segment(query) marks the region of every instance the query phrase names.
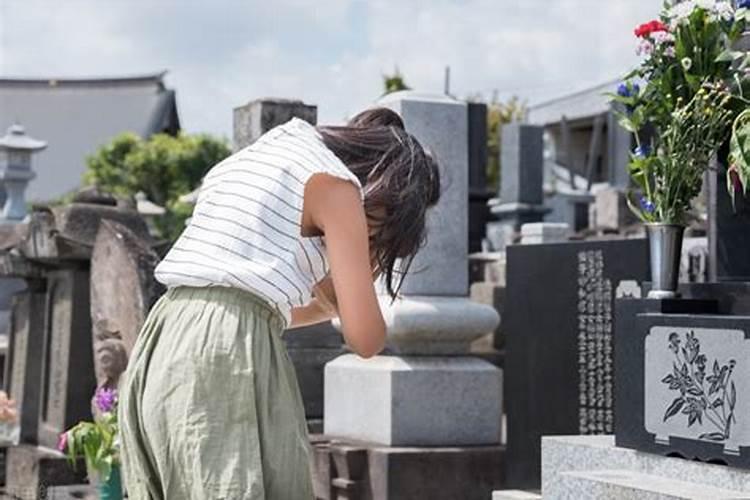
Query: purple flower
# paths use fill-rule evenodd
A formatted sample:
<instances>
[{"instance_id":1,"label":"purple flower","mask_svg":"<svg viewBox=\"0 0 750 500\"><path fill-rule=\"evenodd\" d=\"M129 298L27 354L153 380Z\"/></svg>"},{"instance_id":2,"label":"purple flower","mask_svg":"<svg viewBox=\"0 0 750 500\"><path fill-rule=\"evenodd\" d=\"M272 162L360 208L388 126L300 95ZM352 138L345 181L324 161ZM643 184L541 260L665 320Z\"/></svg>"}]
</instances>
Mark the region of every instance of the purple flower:
<instances>
[{"instance_id":1,"label":"purple flower","mask_svg":"<svg viewBox=\"0 0 750 500\"><path fill-rule=\"evenodd\" d=\"M111 389L104 387L100 387L102 388L97 389L95 396L95 402L98 409L102 412L109 412L113 411L117 402L117 393L116 389Z\"/></svg>"},{"instance_id":2,"label":"purple flower","mask_svg":"<svg viewBox=\"0 0 750 500\"><path fill-rule=\"evenodd\" d=\"M655 206L653 202L641 195L640 200L640 204L642 209L646 212L650 214L654 212L655 210Z\"/></svg>"},{"instance_id":3,"label":"purple flower","mask_svg":"<svg viewBox=\"0 0 750 500\"><path fill-rule=\"evenodd\" d=\"M637 157L641 158L645 158L649 155L650 151L649 147L646 145L642 145L644 146L639 146L634 149L633 154Z\"/></svg>"}]
</instances>

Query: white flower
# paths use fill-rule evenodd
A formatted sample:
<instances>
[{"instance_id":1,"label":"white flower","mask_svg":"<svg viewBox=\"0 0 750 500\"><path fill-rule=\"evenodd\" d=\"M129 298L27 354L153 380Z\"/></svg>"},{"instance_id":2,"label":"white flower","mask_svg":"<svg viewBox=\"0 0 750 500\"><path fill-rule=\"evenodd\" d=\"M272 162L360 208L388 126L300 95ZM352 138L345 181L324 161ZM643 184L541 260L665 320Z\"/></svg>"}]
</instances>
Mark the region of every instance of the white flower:
<instances>
[{"instance_id":1,"label":"white flower","mask_svg":"<svg viewBox=\"0 0 750 500\"><path fill-rule=\"evenodd\" d=\"M685 71L689 71L692 66L692 60L688 57L684 57L681 61L682 66Z\"/></svg>"},{"instance_id":2,"label":"white flower","mask_svg":"<svg viewBox=\"0 0 750 500\"><path fill-rule=\"evenodd\" d=\"M686 0L675 5L666 12L669 19L671 28L675 28L679 25L685 23L696 8L702 9L708 13L711 20L723 20L728 21L733 18L734 12L731 2L724 0Z\"/></svg>"},{"instance_id":3,"label":"white flower","mask_svg":"<svg viewBox=\"0 0 750 500\"><path fill-rule=\"evenodd\" d=\"M642 39L639 44L636 50L636 55L643 55L647 56L651 55L654 49L654 44L647 39Z\"/></svg>"}]
</instances>

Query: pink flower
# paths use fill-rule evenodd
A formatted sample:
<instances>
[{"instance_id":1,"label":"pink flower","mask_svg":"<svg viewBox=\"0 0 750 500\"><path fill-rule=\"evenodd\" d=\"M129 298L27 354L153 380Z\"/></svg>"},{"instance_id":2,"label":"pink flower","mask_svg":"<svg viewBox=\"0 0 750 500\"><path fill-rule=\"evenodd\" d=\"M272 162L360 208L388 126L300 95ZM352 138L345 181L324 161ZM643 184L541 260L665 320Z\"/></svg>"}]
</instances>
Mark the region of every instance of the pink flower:
<instances>
[{"instance_id":1,"label":"pink flower","mask_svg":"<svg viewBox=\"0 0 750 500\"><path fill-rule=\"evenodd\" d=\"M67 432L64 432L59 435L57 446L58 451L62 452L66 452L65 451L67 447L67 443L68 439Z\"/></svg>"},{"instance_id":2,"label":"pink flower","mask_svg":"<svg viewBox=\"0 0 750 500\"><path fill-rule=\"evenodd\" d=\"M639 44L636 50L636 54L640 56L641 55L649 56L653 53L654 47L653 43L647 39L643 39Z\"/></svg>"}]
</instances>

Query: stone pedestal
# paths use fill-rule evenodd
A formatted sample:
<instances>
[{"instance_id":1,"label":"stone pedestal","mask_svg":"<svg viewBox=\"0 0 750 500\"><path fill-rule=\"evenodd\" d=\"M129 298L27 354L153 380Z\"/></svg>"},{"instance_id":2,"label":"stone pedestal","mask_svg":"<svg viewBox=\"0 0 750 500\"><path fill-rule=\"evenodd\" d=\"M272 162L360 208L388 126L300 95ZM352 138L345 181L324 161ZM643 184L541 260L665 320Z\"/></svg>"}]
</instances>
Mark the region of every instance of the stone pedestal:
<instances>
[{"instance_id":1,"label":"stone pedestal","mask_svg":"<svg viewBox=\"0 0 750 500\"><path fill-rule=\"evenodd\" d=\"M614 436L545 436L542 441L542 498L567 499L592 498L665 500L682 499L745 499L750 497L750 472L734 468L654 455L614 446Z\"/></svg>"},{"instance_id":2,"label":"stone pedestal","mask_svg":"<svg viewBox=\"0 0 750 500\"><path fill-rule=\"evenodd\" d=\"M317 106L306 104L298 100L271 98L264 98L255 100L234 109L234 134L233 147L234 151L238 151L248 146L269 130L295 117L302 119L314 125L317 119Z\"/></svg>"},{"instance_id":3,"label":"stone pedestal","mask_svg":"<svg viewBox=\"0 0 750 500\"><path fill-rule=\"evenodd\" d=\"M338 358L326 365L325 429L326 435L367 441L390 446L488 445L500 443L501 379L499 370L484 360L467 357L395 356L377 356L368 360L349 354Z\"/></svg>"}]
</instances>

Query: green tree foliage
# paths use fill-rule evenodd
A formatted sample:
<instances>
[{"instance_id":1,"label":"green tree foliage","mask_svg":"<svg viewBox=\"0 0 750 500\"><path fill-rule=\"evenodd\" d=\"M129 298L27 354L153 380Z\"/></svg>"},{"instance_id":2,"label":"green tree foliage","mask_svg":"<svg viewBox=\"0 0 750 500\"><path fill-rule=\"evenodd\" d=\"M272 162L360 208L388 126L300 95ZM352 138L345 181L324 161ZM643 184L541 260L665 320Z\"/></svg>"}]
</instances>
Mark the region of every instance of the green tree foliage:
<instances>
[{"instance_id":1,"label":"green tree foliage","mask_svg":"<svg viewBox=\"0 0 750 500\"><path fill-rule=\"evenodd\" d=\"M403 90L411 90L411 88L406 84L403 76L400 72L398 68L395 68L394 73L390 75L383 75L384 95L395 92Z\"/></svg>"},{"instance_id":2,"label":"green tree foliage","mask_svg":"<svg viewBox=\"0 0 750 500\"><path fill-rule=\"evenodd\" d=\"M167 213L155 222L162 238L175 239L184 228L184 222L191 214L192 206L179 202L179 197L192 191L198 187L207 170L230 154L230 150L226 142L207 135L200 134L196 135L180 134L176 136L157 134L145 140L132 133L122 133L87 158L87 169L84 175L84 182L89 185L95 185L116 195L130 197L142 190L152 202L166 207Z\"/></svg>"},{"instance_id":3,"label":"green tree foliage","mask_svg":"<svg viewBox=\"0 0 750 500\"><path fill-rule=\"evenodd\" d=\"M526 113L526 103L514 96L504 102L494 100L488 104L487 120L488 134L488 150L487 177L488 187L494 190L498 189L501 169L500 162L501 129L503 125L513 122L523 120Z\"/></svg>"}]
</instances>

